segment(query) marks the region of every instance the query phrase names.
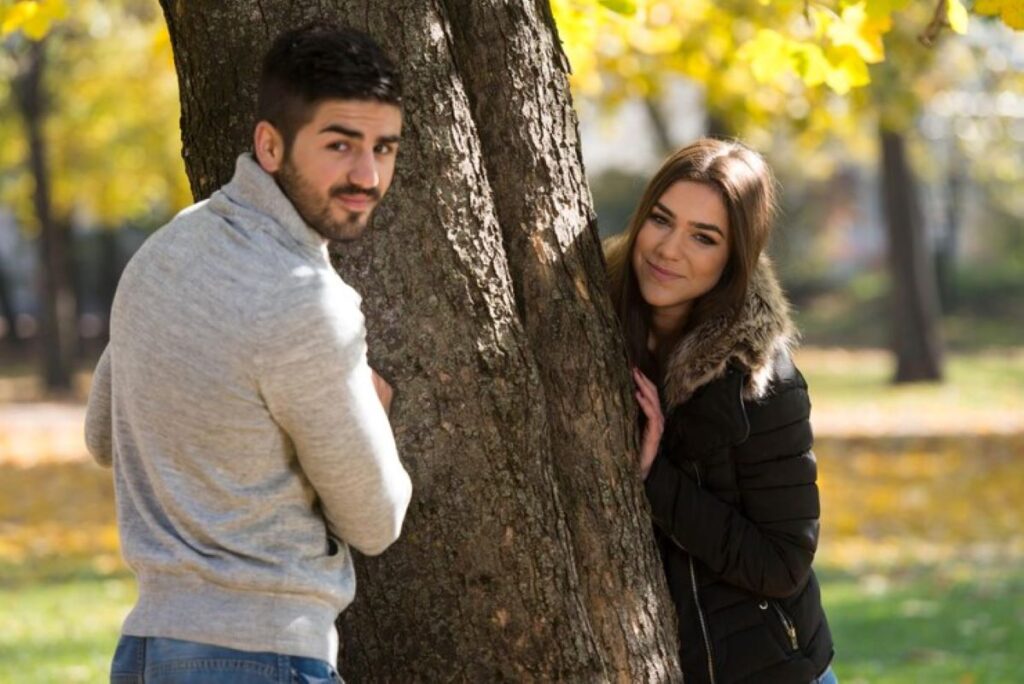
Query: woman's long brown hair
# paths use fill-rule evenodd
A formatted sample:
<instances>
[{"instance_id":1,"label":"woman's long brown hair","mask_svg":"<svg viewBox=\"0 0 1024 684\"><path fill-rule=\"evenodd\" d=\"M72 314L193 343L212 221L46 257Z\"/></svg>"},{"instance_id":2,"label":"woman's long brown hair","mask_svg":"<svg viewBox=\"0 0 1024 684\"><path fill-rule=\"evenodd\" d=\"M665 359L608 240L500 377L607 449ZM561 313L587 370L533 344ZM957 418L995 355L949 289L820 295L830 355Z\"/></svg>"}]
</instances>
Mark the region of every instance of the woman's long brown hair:
<instances>
[{"instance_id":1,"label":"woman's long brown hair","mask_svg":"<svg viewBox=\"0 0 1024 684\"><path fill-rule=\"evenodd\" d=\"M716 190L724 203L729 221L729 257L721 278L714 288L696 302L683 327L676 336L677 341L706 320L723 316L734 319L738 315L745 300L751 275L767 242L776 210L775 180L767 164L760 155L738 142L704 138L681 148L667 159L648 184L625 232L603 241L611 295L625 334L631 361L651 378L660 381L663 370L654 354L648 348L651 312L641 294L632 264L632 254L638 232L648 219L653 207L670 186L679 181L702 183Z\"/></svg>"}]
</instances>

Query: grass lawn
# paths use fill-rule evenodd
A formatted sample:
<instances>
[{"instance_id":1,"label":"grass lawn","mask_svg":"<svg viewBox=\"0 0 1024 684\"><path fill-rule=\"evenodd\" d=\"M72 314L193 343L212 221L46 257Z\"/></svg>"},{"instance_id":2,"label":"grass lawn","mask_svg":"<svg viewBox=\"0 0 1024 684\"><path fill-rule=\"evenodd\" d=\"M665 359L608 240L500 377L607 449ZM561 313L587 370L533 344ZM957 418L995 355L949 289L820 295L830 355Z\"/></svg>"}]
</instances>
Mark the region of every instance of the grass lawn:
<instances>
[{"instance_id":1,"label":"grass lawn","mask_svg":"<svg viewBox=\"0 0 1024 684\"><path fill-rule=\"evenodd\" d=\"M1024 591L1024 569L992 569L981 574L975 566L967 565L957 570L963 577L950 576L949 568L924 568L896 580L886 575L852 575L839 571L822 571L823 593L837 646L836 673L843 684L940 682L958 684L1021 682L1024 661L1018 644L1024 643L1024 606L1019 599Z\"/></svg>"},{"instance_id":2,"label":"grass lawn","mask_svg":"<svg viewBox=\"0 0 1024 684\"><path fill-rule=\"evenodd\" d=\"M946 385L889 386L889 362L885 353L800 349L796 359L808 379L812 394L823 507L822 543L816 563L837 647L836 671L844 684L942 682L967 684L1024 682L1024 515L1024 349L951 357ZM135 586L119 557L110 474L76 452L80 426L62 407L41 408L36 422L0 403L0 683L104 682L121 622L134 600ZM18 392L0 381L0 399Z\"/></svg>"},{"instance_id":3,"label":"grass lawn","mask_svg":"<svg viewBox=\"0 0 1024 684\"><path fill-rule=\"evenodd\" d=\"M110 663L121 624L135 598L135 581L123 574L109 576L82 576L74 578L51 579L0 588L0 655L0 682L15 684L96 683L108 681Z\"/></svg>"}]
</instances>

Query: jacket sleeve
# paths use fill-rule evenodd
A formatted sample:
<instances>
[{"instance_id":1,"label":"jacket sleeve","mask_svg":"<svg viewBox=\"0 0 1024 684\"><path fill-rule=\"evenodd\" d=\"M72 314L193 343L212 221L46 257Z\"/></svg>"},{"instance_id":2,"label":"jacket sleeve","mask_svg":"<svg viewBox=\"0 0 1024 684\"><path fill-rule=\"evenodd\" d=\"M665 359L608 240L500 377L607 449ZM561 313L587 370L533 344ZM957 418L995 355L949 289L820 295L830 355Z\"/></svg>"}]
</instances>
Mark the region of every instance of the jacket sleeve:
<instances>
[{"instance_id":1,"label":"jacket sleeve","mask_svg":"<svg viewBox=\"0 0 1024 684\"><path fill-rule=\"evenodd\" d=\"M259 388L271 415L292 441L300 466L318 495L330 534L367 555L378 555L398 538L411 494L411 482L399 459L389 420L374 388L366 355L365 328L355 295L345 285L320 282L313 286L296 288L265 308L264 335L257 362Z\"/></svg>"},{"instance_id":2,"label":"jacket sleeve","mask_svg":"<svg viewBox=\"0 0 1024 684\"><path fill-rule=\"evenodd\" d=\"M109 468L112 464L113 452L112 439L111 382L111 348L109 343L100 358L92 378L85 419L85 440L87 449L99 465Z\"/></svg>"},{"instance_id":3,"label":"jacket sleeve","mask_svg":"<svg viewBox=\"0 0 1024 684\"><path fill-rule=\"evenodd\" d=\"M644 485L656 524L664 533L728 583L766 597L784 598L798 591L807 579L817 544L820 512L807 399L805 387L792 387L767 399L768 403L751 418L751 431L744 443L732 448L741 505L728 503L698 484L696 472L685 472L682 459L674 461L663 454L657 458Z\"/></svg>"}]
</instances>

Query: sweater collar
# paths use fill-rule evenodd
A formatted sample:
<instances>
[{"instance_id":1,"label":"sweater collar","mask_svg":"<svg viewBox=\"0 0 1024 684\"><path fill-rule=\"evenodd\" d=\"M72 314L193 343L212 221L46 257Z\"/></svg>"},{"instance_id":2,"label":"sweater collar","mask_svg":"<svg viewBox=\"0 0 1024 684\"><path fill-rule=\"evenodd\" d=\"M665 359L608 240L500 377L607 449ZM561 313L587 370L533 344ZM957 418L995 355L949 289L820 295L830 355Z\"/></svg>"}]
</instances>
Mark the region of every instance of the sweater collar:
<instances>
[{"instance_id":1,"label":"sweater collar","mask_svg":"<svg viewBox=\"0 0 1024 684\"><path fill-rule=\"evenodd\" d=\"M240 155L236 161L235 174L229 183L223 187L222 191L231 201L271 219L280 226L298 243L322 251L327 244L327 240L308 225L300 215L291 201L283 192L274 178L261 167L249 152Z\"/></svg>"}]
</instances>

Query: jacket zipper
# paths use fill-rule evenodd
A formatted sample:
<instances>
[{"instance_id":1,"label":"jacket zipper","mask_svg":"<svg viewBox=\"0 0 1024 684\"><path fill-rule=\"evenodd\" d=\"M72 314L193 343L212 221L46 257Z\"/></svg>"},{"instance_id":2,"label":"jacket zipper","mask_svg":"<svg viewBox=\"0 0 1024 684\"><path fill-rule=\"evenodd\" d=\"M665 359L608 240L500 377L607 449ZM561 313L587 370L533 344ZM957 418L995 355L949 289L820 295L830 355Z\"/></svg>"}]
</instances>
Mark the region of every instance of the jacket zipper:
<instances>
[{"instance_id":1,"label":"jacket zipper","mask_svg":"<svg viewBox=\"0 0 1024 684\"><path fill-rule=\"evenodd\" d=\"M763 600L759 607L765 610L770 604L780 620L789 639L792 650L799 650L799 644L797 632L794 624L789 617L775 601L771 601Z\"/></svg>"},{"instance_id":2,"label":"jacket zipper","mask_svg":"<svg viewBox=\"0 0 1024 684\"><path fill-rule=\"evenodd\" d=\"M689 566L691 581L692 591L706 649L709 676L711 684L715 684L716 681L711 646L707 626L698 595L696 579L695 565L692 554L689 554ZM701 479L699 469L696 463L692 463L696 475L698 487L702 487Z\"/></svg>"}]
</instances>

